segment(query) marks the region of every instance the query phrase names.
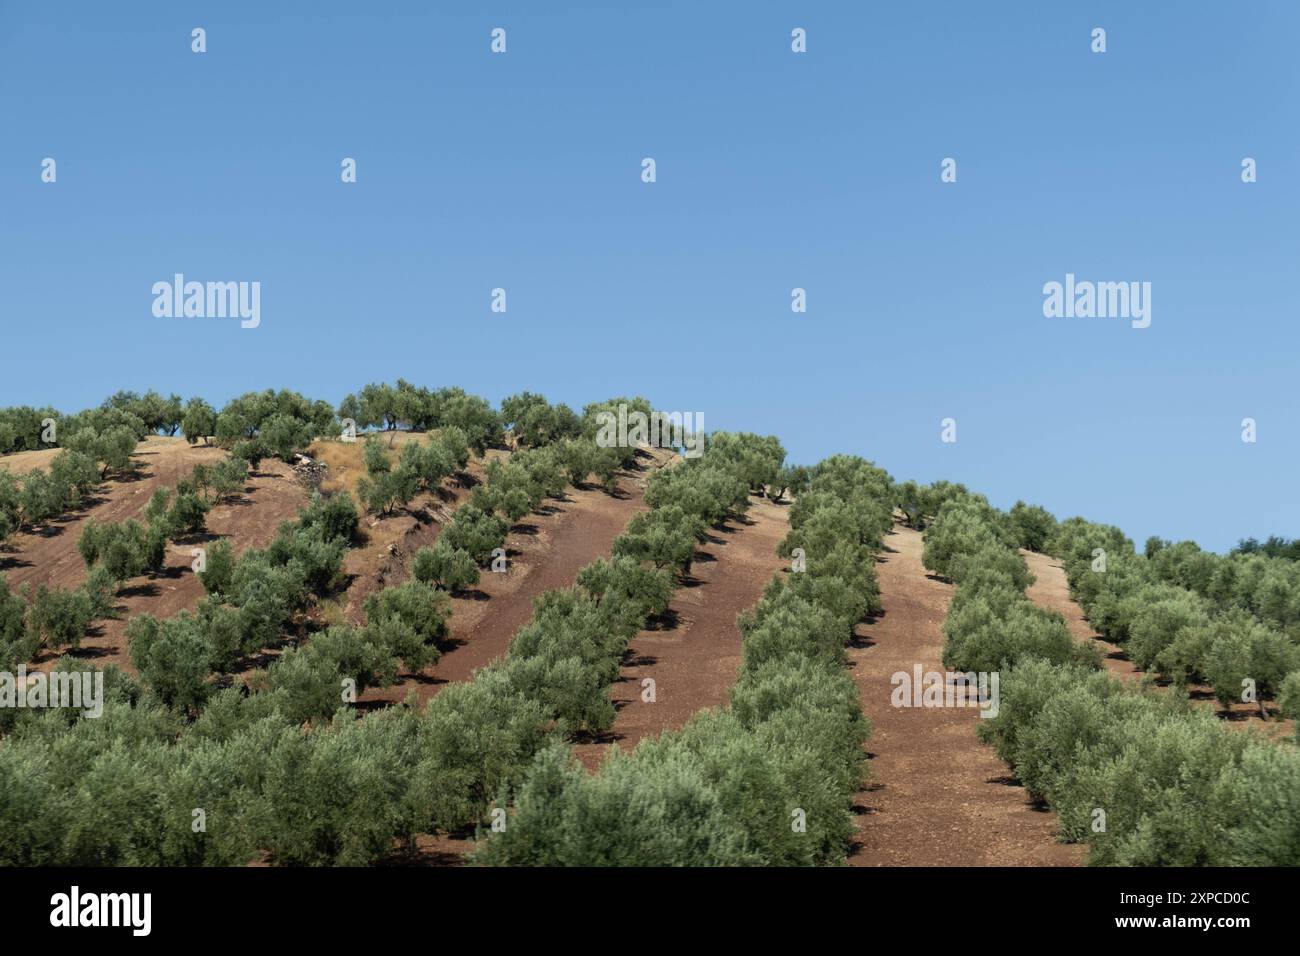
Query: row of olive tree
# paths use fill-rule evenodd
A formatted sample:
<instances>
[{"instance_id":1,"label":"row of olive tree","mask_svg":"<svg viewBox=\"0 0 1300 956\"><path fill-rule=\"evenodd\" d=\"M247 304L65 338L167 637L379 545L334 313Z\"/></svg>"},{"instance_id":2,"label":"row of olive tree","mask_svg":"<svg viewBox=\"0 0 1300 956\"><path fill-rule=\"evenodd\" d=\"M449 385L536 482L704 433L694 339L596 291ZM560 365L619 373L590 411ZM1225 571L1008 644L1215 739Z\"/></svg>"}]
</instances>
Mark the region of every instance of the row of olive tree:
<instances>
[{"instance_id":1,"label":"row of olive tree","mask_svg":"<svg viewBox=\"0 0 1300 956\"><path fill-rule=\"evenodd\" d=\"M1238 551L1225 556L1201 550L1193 541L1175 543L1152 537L1146 542L1144 553L1156 578L1195 592L1221 611L1238 610L1248 613L1268 625L1284 629L1300 640L1300 564L1286 556Z\"/></svg>"},{"instance_id":2,"label":"row of olive tree","mask_svg":"<svg viewBox=\"0 0 1300 956\"><path fill-rule=\"evenodd\" d=\"M1034 580L1019 553L1016 531L982 496L967 493L949 497L924 533L923 565L958 584L944 623L945 638L944 665L960 672L997 672L1025 656L1035 656L1055 662L1076 662L1084 666L1099 666L1100 657L1094 646L1075 642L1061 615L1038 608L1023 592Z\"/></svg>"},{"instance_id":3,"label":"row of olive tree","mask_svg":"<svg viewBox=\"0 0 1300 956\"><path fill-rule=\"evenodd\" d=\"M86 583L77 589L66 590L42 585L13 594L5 584L0 599L7 607L0 630L0 665L7 667L34 659L44 648L76 649L92 622L112 614L112 598L123 582L141 574L158 572L164 566L167 540L176 536L200 532L213 495L219 497L241 486L248 467L239 460L228 460L211 467L201 464L176 486L174 502L171 489L158 488L144 510L145 523L132 519L123 522L99 524L92 519L85 523L77 545L89 572ZM79 500L95 484L94 467L77 453L65 450L56 456L46 477L50 486L67 489L65 501ZM21 525L31 487L29 475L17 489L18 525ZM16 486L0 471L0 514L6 514L9 490Z\"/></svg>"},{"instance_id":4,"label":"row of olive tree","mask_svg":"<svg viewBox=\"0 0 1300 956\"><path fill-rule=\"evenodd\" d=\"M845 670L845 647L860 619L880 607L873 562L890 525L891 482L884 472L859 459L838 456L812 469L808 488L790 511L791 530L780 551L792 559L792 574L775 577L758 605L739 620L744 639L741 670L727 709L701 711L681 730L643 741L630 756L617 750L594 776L584 771L561 745L542 750L520 785L512 789L513 815L482 844L476 856L481 862L520 865L812 865L842 861L854 829L850 807L864 775L863 745L870 731L855 685ZM779 445L734 438L716 442L719 458L681 470L689 478L667 481L663 508L684 509L698 521L716 520L719 507L727 511L729 486L748 496L757 451L767 474L782 467Z\"/></svg>"},{"instance_id":5,"label":"row of olive tree","mask_svg":"<svg viewBox=\"0 0 1300 956\"><path fill-rule=\"evenodd\" d=\"M1179 583L1171 568L1189 565L1194 559L1184 546L1154 549L1151 557L1140 555L1118 529L1074 519L1062 523L1051 548L1062 559L1072 591L1095 628L1125 649L1136 665L1182 685L1199 681L1210 683L1223 706L1245 700L1258 701L1262 712L1266 700L1277 698L1285 713L1291 709L1290 696L1281 696L1289 675L1300 673L1300 634L1267 624L1236 603L1221 604ZM1162 556L1168 551L1185 553L1166 564Z\"/></svg>"},{"instance_id":6,"label":"row of olive tree","mask_svg":"<svg viewBox=\"0 0 1300 956\"><path fill-rule=\"evenodd\" d=\"M81 507L100 482L100 473L94 461L82 453L65 449L57 453L46 470L35 469L25 474L16 474L6 469L0 469L0 542L20 531L40 528L66 512Z\"/></svg>"},{"instance_id":7,"label":"row of olive tree","mask_svg":"<svg viewBox=\"0 0 1300 956\"><path fill-rule=\"evenodd\" d=\"M998 710L978 728L1035 798L1048 802L1058 814L1063 840L1088 843L1091 863L1105 865L1271 865L1300 863L1300 844L1286 834L1300 834L1300 762L1295 751L1227 728L1207 710L1193 706L1184 695L1122 684L1102 671L1095 651L1073 642L1059 617L1028 607L1022 592L1030 578L999 515L979 497L949 500L926 535L926 565L959 582L946 622L945 664L961 671L998 671L1001 678ZM1049 545L1064 557L1074 590L1097 612L1102 612L1114 581L1134 583L1142 575L1130 545L1116 529L1074 520L1062 523ZM1173 594L1148 592L1142 600L1150 610L1126 621L1144 635L1135 651L1144 658L1155 649L1141 641L1179 621L1188 622L1190 607Z\"/></svg>"},{"instance_id":8,"label":"row of olive tree","mask_svg":"<svg viewBox=\"0 0 1300 956\"><path fill-rule=\"evenodd\" d=\"M318 494L294 522L284 522L267 549L250 549L237 557L228 539L218 540L205 550L202 569L197 573L208 594L194 613L184 612L174 618L159 620L145 614L133 619L126 629L131 657L143 680L167 704L191 715L200 709L215 689L211 675L232 672L246 659L282 639L295 616L305 608L311 595L327 595L341 586L343 557L356 535L358 512L349 494L340 493L325 499Z\"/></svg>"},{"instance_id":9,"label":"row of olive tree","mask_svg":"<svg viewBox=\"0 0 1300 956\"><path fill-rule=\"evenodd\" d=\"M1122 683L1102 671L1027 656L1003 673L997 716L980 724L981 737L994 745L1032 795L1050 804L1058 814L1062 839L1088 843L1092 864L1136 866L1197 865L1294 866L1300 863L1300 752L1250 733L1230 729L1209 711L1173 694Z\"/></svg>"},{"instance_id":10,"label":"row of olive tree","mask_svg":"<svg viewBox=\"0 0 1300 956\"><path fill-rule=\"evenodd\" d=\"M166 633L168 625L138 625L132 643L144 686L116 675L103 721L68 719L57 735L15 730L0 746L0 783L12 797L0 806L0 827L22 822L23 835L0 848L0 862L242 864L264 850L280 863L361 863L388 855L397 836L411 841L418 832L459 829L481 820L503 783L517 779L534 754L559 733L607 726L614 713L606 693L628 639L649 617L666 609L672 576L626 556L584 568L577 587L551 593L538 602L535 619L518 634L506 659L479 672L471 682L448 687L421 712L403 705L359 719L338 701L374 674L383 677L382 631L393 633L389 647L415 647L400 623L426 628L431 617L428 586L417 579L375 596L365 629L332 628L281 659L248 684L202 693L206 706L178 707L203 680L173 689L175 674L203 674L204 666L188 667L178 646L190 642L201 655L213 641ZM240 559L233 572L209 554L208 575L214 590L205 612L215 618L246 610L240 592L305 562L309 555L251 558ZM103 746L74 746L56 762L52 749L58 741L99 741ZM193 807L204 808L207 828L197 833L191 826ZM91 790L61 785L72 776L87 783ZM295 550L293 541L281 540L268 551Z\"/></svg>"},{"instance_id":11,"label":"row of olive tree","mask_svg":"<svg viewBox=\"0 0 1300 956\"><path fill-rule=\"evenodd\" d=\"M123 390L108 398L100 406L71 415L64 415L52 407L38 408L23 406L0 408L0 455L60 446L71 447L70 442L77 433L88 430L100 435L118 427L126 427L139 439L148 434L161 432L173 436L180 426L182 411L181 398L174 394L165 398L154 390L141 395ZM82 445L91 441L87 436L82 438Z\"/></svg>"}]
</instances>

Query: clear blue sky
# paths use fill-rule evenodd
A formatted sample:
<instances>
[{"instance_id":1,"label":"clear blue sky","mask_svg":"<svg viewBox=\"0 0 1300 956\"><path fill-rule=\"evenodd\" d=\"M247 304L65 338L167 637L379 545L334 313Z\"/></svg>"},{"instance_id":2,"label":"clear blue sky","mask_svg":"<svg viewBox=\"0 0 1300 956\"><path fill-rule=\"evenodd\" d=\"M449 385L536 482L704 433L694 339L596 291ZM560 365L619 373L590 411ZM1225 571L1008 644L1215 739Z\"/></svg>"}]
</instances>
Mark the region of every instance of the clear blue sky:
<instances>
[{"instance_id":1,"label":"clear blue sky","mask_svg":"<svg viewBox=\"0 0 1300 956\"><path fill-rule=\"evenodd\" d=\"M285 386L334 401L372 379L459 385L495 400L525 387L575 405L621 393L643 393L663 409L704 412L706 426L776 433L800 462L840 451L867 455L900 478L961 480L1006 507L1018 497L1119 525L1140 541L1153 532L1222 550L1243 535L1300 534L1296 279L1300 250L1300 70L1295 51L1300 3L1108 3L235 3L29 4L0 1L0 293L4 327L0 402L85 407L121 387L200 394L217 403L248 389ZM1152 326L1140 331L1119 320L1043 318L1041 287L1069 271L1085 279L1152 282ZM153 317L151 285L179 271L191 279L261 281L262 325ZM958 159L958 183L940 184L940 160ZM808 289L808 313L790 313L790 289ZM489 30L506 28L508 53L490 54ZM356 157L359 183L340 183L342 157ZM809 53L790 52L791 28L807 28ZM489 311L490 289L507 288L508 313ZM940 419L958 420L958 443L940 443ZM1258 444L1239 440L1244 416L1258 419ZM1108 52L1090 53L1092 27L1108 30ZM207 29L208 53L190 52L192 27ZM1239 181L1244 156L1258 160L1259 182ZM658 183L640 182L644 156L657 159ZM45 156L57 159L58 182L39 181Z\"/></svg>"}]
</instances>

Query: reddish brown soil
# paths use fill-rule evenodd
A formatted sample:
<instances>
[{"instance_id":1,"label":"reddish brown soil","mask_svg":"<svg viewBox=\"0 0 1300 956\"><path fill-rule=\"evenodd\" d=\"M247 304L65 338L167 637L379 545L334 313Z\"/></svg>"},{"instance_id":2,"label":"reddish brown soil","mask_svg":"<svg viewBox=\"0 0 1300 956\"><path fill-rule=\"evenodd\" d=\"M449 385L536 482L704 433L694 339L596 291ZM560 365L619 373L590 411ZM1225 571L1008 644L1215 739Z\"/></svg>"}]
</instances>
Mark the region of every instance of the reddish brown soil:
<instances>
[{"instance_id":1,"label":"reddish brown soil","mask_svg":"<svg viewBox=\"0 0 1300 956\"><path fill-rule=\"evenodd\" d=\"M1103 663L1107 671L1119 679L1127 681L1142 677L1141 673L1127 656L1118 646L1104 639L1088 623L1080 606L1071 598L1064 570L1053 557L1021 549L1020 553L1036 580L1026 591L1027 596L1040 607L1062 614L1073 637L1081 641L1096 641L1103 655Z\"/></svg>"},{"instance_id":2,"label":"reddish brown soil","mask_svg":"<svg viewBox=\"0 0 1300 956\"><path fill-rule=\"evenodd\" d=\"M13 589L27 583L72 588L85 581L86 569L76 546L86 520L91 518L100 523L120 521L139 516L156 488L173 486L199 463L214 463L224 457L224 452L215 447L191 446L182 439L151 437L140 443L134 456L139 465L137 472L125 478L109 478L91 495L85 507L56 519L46 528L13 536L0 552L0 567ZM45 452L27 452L5 458L6 465L20 472L36 465L36 460L20 465L16 459L49 454Z\"/></svg>"},{"instance_id":3,"label":"reddish brown soil","mask_svg":"<svg viewBox=\"0 0 1300 956\"><path fill-rule=\"evenodd\" d=\"M991 749L977 740L978 711L970 707L902 708L891 705L892 675L904 671L910 681L914 665L920 663L924 672L942 672L943 622L954 587L928 575L921 563L921 533L899 526L886 538L887 551L877 566L884 610L879 617L859 627L860 638L850 650L850 665L874 729L867 745L871 777L855 801L860 830L849 863L866 866L1067 866L1082 863L1084 848L1056 842L1056 815L1034 804Z\"/></svg>"},{"instance_id":4,"label":"reddish brown soil","mask_svg":"<svg viewBox=\"0 0 1300 956\"><path fill-rule=\"evenodd\" d=\"M594 769L611 747L632 748L642 738L682 726L699 709L726 704L728 690L735 682L741 658L741 636L735 622L738 614L757 603L768 580L784 566L774 550L787 531L786 508L754 497L747 518L714 531L698 552L689 580L675 592L667 615L668 627L640 632L631 642L619 680L610 693L619 710L612 730L599 741L576 744L573 751L588 769ZM462 865L475 842L465 837L425 836L418 838L416 864L444 866ZM656 680L656 703L641 701L641 680L647 676ZM484 634L484 649L500 643L499 636ZM531 605L523 613L522 623L531 616ZM434 669L440 675L448 656ZM508 639L496 655L505 652Z\"/></svg>"},{"instance_id":5,"label":"reddish brown soil","mask_svg":"<svg viewBox=\"0 0 1300 956\"><path fill-rule=\"evenodd\" d=\"M405 675L396 685L368 690L359 700L362 705L403 700L413 689L421 705L447 684L470 679L475 671L505 654L517 630L532 618L534 599L548 591L574 585L579 570L600 556L608 556L614 540L634 514L645 509L643 498L646 476L669 460L666 455L646 456L638 470L621 475L618 494L612 496L597 488L569 489L562 499L547 501L540 512L528 516L513 528L506 541L509 568L503 573L484 571L476 588L452 599L452 615L449 621L450 637L437 664L418 675ZM441 525L430 525L409 536L393 560L386 584L404 581L413 551L435 541Z\"/></svg>"},{"instance_id":6,"label":"reddish brown soil","mask_svg":"<svg viewBox=\"0 0 1300 956\"><path fill-rule=\"evenodd\" d=\"M700 709L725 705L740 668L742 637L736 623L738 615L758 602L769 580L785 566L775 549L788 530L787 509L755 496L747 516L714 530L698 552L689 578L675 592L664 627L642 631L631 641L619 679L610 693L618 712L611 730L597 741L577 744L573 751L588 769L594 769L612 746L631 751L642 738L680 727ZM642 698L644 679L654 680L655 700L649 703Z\"/></svg>"},{"instance_id":7,"label":"reddish brown soil","mask_svg":"<svg viewBox=\"0 0 1300 956\"><path fill-rule=\"evenodd\" d=\"M114 664L128 669L124 631L129 619L143 613L167 618L196 605L206 592L191 568L192 550L220 537L229 537L238 552L270 543L280 522L294 518L308 496L290 468L277 460L266 460L247 483L240 498L213 507L207 518L208 533L190 540L170 542L164 572L126 582L118 594L116 619L96 622L75 655L91 659L99 666ZM27 583L73 588L85 581L86 569L76 546L86 519L107 522L138 518L157 487L172 487L198 463L219 461L225 453L215 447L191 446L182 439L151 437L140 444L135 456L141 467L131 479L105 481L86 508L58 519L42 532L15 535L0 553L0 567L13 589ZM61 654L45 651L36 663L48 668Z\"/></svg>"},{"instance_id":8,"label":"reddish brown soil","mask_svg":"<svg viewBox=\"0 0 1300 956\"><path fill-rule=\"evenodd\" d=\"M421 493L404 508L388 516L362 515L359 528L361 540L345 556L343 571L350 582L344 594L335 599L346 619L353 623L364 623L363 607L366 598L377 590L406 581L410 559L419 548L432 545L457 509L467 501L482 477L481 462L473 461L462 475L446 479L435 493Z\"/></svg>"},{"instance_id":9,"label":"reddish brown soil","mask_svg":"<svg viewBox=\"0 0 1300 956\"><path fill-rule=\"evenodd\" d=\"M1091 627L1082 609L1071 597L1064 569L1056 559L1046 555L1022 550L1022 555L1036 580L1027 590L1028 597L1043 608L1057 612L1064 617L1072 635L1078 640L1096 642L1102 652L1104 665L1108 672L1122 681L1137 681L1149 675L1137 667L1121 646L1107 640ZM1294 722L1277 717L1275 704L1268 703L1270 715L1267 719L1261 716L1258 705L1238 701L1225 710L1218 702L1211 687L1203 684L1188 684L1187 690L1192 700L1215 710L1218 716L1234 727L1254 727L1274 739L1290 738L1294 733Z\"/></svg>"}]
</instances>

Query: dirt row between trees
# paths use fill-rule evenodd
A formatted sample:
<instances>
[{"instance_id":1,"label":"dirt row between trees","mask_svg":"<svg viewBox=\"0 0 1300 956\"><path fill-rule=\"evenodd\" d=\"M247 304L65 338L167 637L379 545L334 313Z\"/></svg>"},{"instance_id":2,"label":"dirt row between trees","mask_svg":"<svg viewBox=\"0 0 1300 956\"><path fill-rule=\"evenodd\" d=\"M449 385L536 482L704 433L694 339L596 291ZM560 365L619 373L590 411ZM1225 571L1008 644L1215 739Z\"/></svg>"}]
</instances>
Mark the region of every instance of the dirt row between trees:
<instances>
[{"instance_id":1,"label":"dirt row between trees","mask_svg":"<svg viewBox=\"0 0 1300 956\"><path fill-rule=\"evenodd\" d=\"M788 531L787 506L751 496L748 514L710 531L708 540L699 548L688 579L676 589L662 627L641 631L630 643L618 681L610 691L617 713L612 729L598 739L574 745L574 753L589 770L594 770L612 746L630 752L641 739L681 727L700 709L726 705L730 688L735 684L741 661L742 636L736 623L738 615L758 603L769 580L786 565L775 550ZM653 680L654 701L647 701L643 680Z\"/></svg>"},{"instance_id":2,"label":"dirt row between trees","mask_svg":"<svg viewBox=\"0 0 1300 956\"><path fill-rule=\"evenodd\" d=\"M413 689L421 706L448 684L471 679L474 671L505 655L516 632L532 618L534 600L544 592L575 585L578 570L600 557L609 557L613 542L636 513L647 509L643 501L646 478L672 456L646 454L638 470L621 474L618 494L611 496L599 488L569 489L561 500L548 500L542 508L513 527L506 541L508 564L505 573L483 570L479 584L467 594L453 598L448 640L437 663L416 675L407 674L391 687L369 689L358 699L361 706L401 702ZM400 584L409 574L409 562L415 551L436 541L441 524L422 528L406 539L394 560L386 585Z\"/></svg>"},{"instance_id":3,"label":"dirt row between trees","mask_svg":"<svg viewBox=\"0 0 1300 956\"><path fill-rule=\"evenodd\" d=\"M643 738L678 728L701 708L724 705L739 673L742 639L735 621L740 613L756 604L771 577L785 566L774 550L788 530L787 507L752 497L748 516L710 531L710 537L699 549L688 580L675 591L663 627L641 631L630 643L618 682L610 691L618 712L612 729L598 739L574 744L574 753L587 769L594 770L612 746L630 750ZM467 835L418 838L416 865L461 866L475 842ZM655 703L642 701L642 679L655 679Z\"/></svg>"},{"instance_id":4,"label":"dirt row between trees","mask_svg":"<svg viewBox=\"0 0 1300 956\"><path fill-rule=\"evenodd\" d=\"M131 619L144 613L167 618L196 605L206 592L191 568L194 558L191 551L222 537L230 539L237 553L271 543L280 522L293 519L308 499L307 490L299 483L291 467L270 458L262 462L237 499L213 507L207 516L205 533L168 543L165 570L154 576L134 579L123 586L115 600L116 618L94 622L74 656L90 660L97 666L115 665L133 672L128 660L124 630ZM0 569L13 591L25 584L72 589L85 582L87 571L76 544L88 519L101 523L140 519L155 488L172 488L199 463L214 464L226 456L220 448L188 444L183 438L149 437L142 442L134 455L140 466L132 477L105 481L81 510L62 516L40 532L16 534L0 552ZM45 650L34 664L46 671L64 652ZM22 472L42 462L14 463L17 455L6 458L8 465ZM47 454L31 451L28 456Z\"/></svg>"},{"instance_id":5,"label":"dirt row between trees","mask_svg":"<svg viewBox=\"0 0 1300 956\"><path fill-rule=\"evenodd\" d=\"M453 599L452 638L442 663L425 675L407 675L399 685L366 693L361 703L400 701L413 685L422 703L448 681L468 679L473 669L504 653L515 631L530 618L533 598L544 591L573 584L579 568L608 551L612 541L642 504L646 476L672 457L645 455L643 467L624 475L616 498L596 489L573 490L514 527L505 543L510 563L507 574L484 572L481 584L466 597ZM144 613L163 619L195 608L206 593L192 566L192 550L228 537L237 553L271 544L281 522L293 520L309 501L310 492L286 463L266 458L236 499L213 507L206 518L207 532L168 543L165 570L126 582L117 595L114 618L94 622L78 650L66 652L102 666L115 665L133 674L124 633L130 620ZM42 532L15 534L0 552L0 570L14 591L26 584L71 589L83 584L88 573L76 545L88 519L101 523L141 519L145 507L156 488L172 488L199 463L214 464L226 456L222 449L154 435L142 441L135 455L139 468L130 478L104 481L81 510L57 518ZM346 553L343 571L349 582L343 593L324 601L314 614L318 619L364 621L364 598L378 589L407 580L410 558L419 547L433 544L445 523L482 479L484 461L475 459L461 476L449 479L434 494L422 493L404 509L390 516L361 516L361 541ZM331 491L352 490L360 466L360 446L329 444L321 458L332 465L324 486ZM0 466L24 471L47 466L53 452L34 452L0 458ZM46 649L31 665L47 671L65 652ZM278 656L282 643L249 660L242 674ZM394 449L423 435L395 434ZM487 458L508 457L508 451L489 450Z\"/></svg>"},{"instance_id":6,"label":"dirt row between trees","mask_svg":"<svg viewBox=\"0 0 1300 956\"><path fill-rule=\"evenodd\" d=\"M978 741L975 729L981 719L975 707L895 707L891 705L892 675L902 672L910 683L916 663L924 673L942 672L943 624L954 586L929 575L921 563L922 535L900 525L886 539L886 552L877 566L884 612L858 628L859 640L849 649L850 665L874 732L867 744L871 777L855 802L860 829L848 863L861 866L1065 866L1082 864L1085 849L1057 842L1055 814L1035 804L992 750Z\"/></svg>"},{"instance_id":7,"label":"dirt row between trees","mask_svg":"<svg viewBox=\"0 0 1300 956\"><path fill-rule=\"evenodd\" d=\"M1072 636L1082 642L1096 642L1102 652L1104 668L1120 681L1130 682L1141 680L1147 674L1137 667L1121 646L1106 639L1091 626L1080 606L1071 596L1065 571L1058 560L1048 555L1022 550L1022 555L1036 580L1027 590L1027 596L1039 606L1063 615ZM1291 738L1294 733L1293 721L1262 718L1257 705L1237 701L1225 710L1217 700L1212 687L1200 684L1189 684L1187 688L1191 700L1215 709L1218 716L1232 727L1253 727L1276 739Z\"/></svg>"}]
</instances>

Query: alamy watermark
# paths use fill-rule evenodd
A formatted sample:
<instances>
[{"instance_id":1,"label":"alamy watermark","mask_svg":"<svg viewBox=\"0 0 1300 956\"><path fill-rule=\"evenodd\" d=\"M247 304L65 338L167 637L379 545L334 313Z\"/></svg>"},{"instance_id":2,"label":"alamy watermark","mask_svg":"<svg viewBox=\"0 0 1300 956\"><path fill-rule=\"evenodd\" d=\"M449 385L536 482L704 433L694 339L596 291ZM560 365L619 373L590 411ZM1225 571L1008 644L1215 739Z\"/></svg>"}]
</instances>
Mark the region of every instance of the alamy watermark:
<instances>
[{"instance_id":1,"label":"alamy watermark","mask_svg":"<svg viewBox=\"0 0 1300 956\"><path fill-rule=\"evenodd\" d=\"M1049 318L1118 318L1131 319L1131 327L1143 329L1151 325L1151 281L1109 282L1076 281L1074 273L1066 273L1065 282L1050 281L1044 284L1042 291L1044 296L1043 315Z\"/></svg>"},{"instance_id":2,"label":"alamy watermark","mask_svg":"<svg viewBox=\"0 0 1300 956\"><path fill-rule=\"evenodd\" d=\"M897 708L979 708L981 718L992 718L998 715L1000 696L1000 676L998 672L923 672L922 664L916 663L912 672L898 671L891 676L891 705Z\"/></svg>"},{"instance_id":3,"label":"alamy watermark","mask_svg":"<svg viewBox=\"0 0 1300 956\"><path fill-rule=\"evenodd\" d=\"M654 412L650 415L638 410L629 410L625 402L617 405L617 412L603 411L597 413L596 420L599 427L595 443L602 448L627 448L642 445L661 448L681 448L685 458L698 458L703 454L705 437L702 412Z\"/></svg>"},{"instance_id":4,"label":"alamy watermark","mask_svg":"<svg viewBox=\"0 0 1300 956\"><path fill-rule=\"evenodd\" d=\"M102 671L55 671L51 673L38 672L28 675L25 665L20 665L17 674L5 671L0 673L0 708L58 709L67 708L81 710L84 717L97 718L103 714L103 692L104 676Z\"/></svg>"},{"instance_id":5,"label":"alamy watermark","mask_svg":"<svg viewBox=\"0 0 1300 956\"><path fill-rule=\"evenodd\" d=\"M241 328L257 328L260 324L260 281L243 281L211 282L185 281L184 274L177 273L171 282L163 281L155 282L152 287L154 298L152 309L155 318L241 318Z\"/></svg>"},{"instance_id":6,"label":"alamy watermark","mask_svg":"<svg viewBox=\"0 0 1300 956\"><path fill-rule=\"evenodd\" d=\"M73 885L68 893L57 893L50 897L51 912L49 918L50 926L58 928L96 927L123 927L131 929L134 937L150 936L152 894L147 892L115 893L82 892L78 885Z\"/></svg>"}]
</instances>

